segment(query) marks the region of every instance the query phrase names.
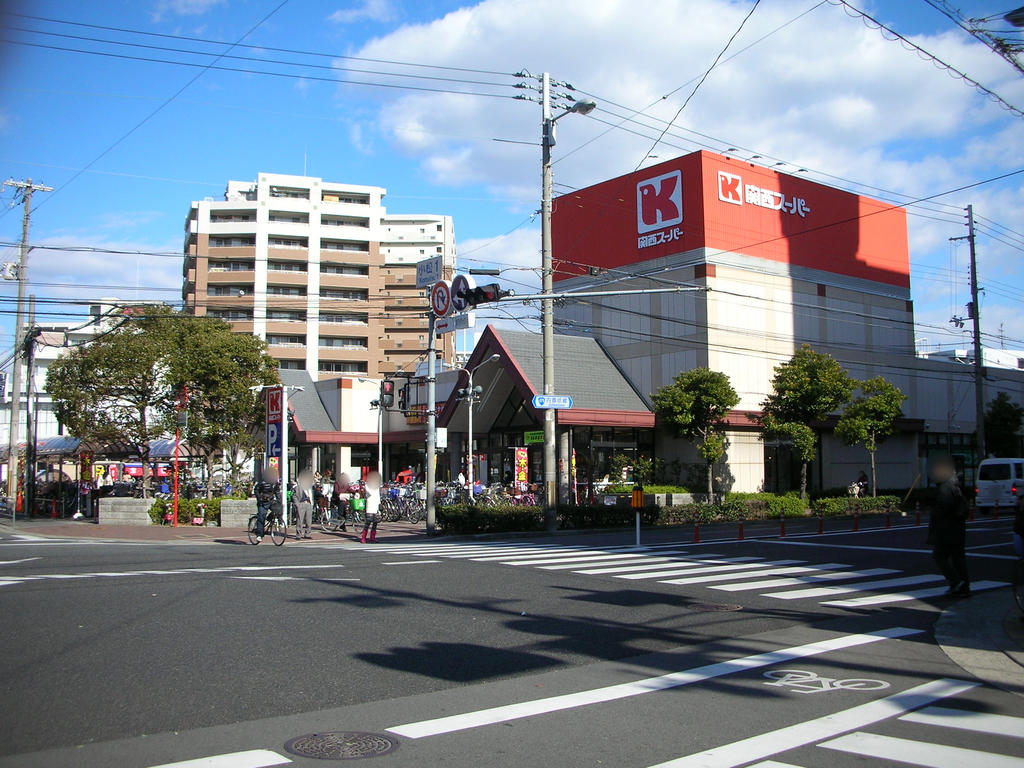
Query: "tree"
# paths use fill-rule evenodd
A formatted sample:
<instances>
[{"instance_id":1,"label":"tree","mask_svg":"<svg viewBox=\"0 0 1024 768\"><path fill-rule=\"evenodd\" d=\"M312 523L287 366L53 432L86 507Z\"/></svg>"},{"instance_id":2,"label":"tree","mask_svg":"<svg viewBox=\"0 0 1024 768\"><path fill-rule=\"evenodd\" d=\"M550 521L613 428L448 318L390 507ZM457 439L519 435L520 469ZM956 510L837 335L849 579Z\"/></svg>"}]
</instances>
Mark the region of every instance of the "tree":
<instances>
[{"instance_id":1,"label":"tree","mask_svg":"<svg viewBox=\"0 0 1024 768\"><path fill-rule=\"evenodd\" d=\"M163 414L173 406L174 390L167 376L166 357L171 350L168 318L173 311L166 307L148 306L136 313L126 313L122 323L86 345L76 347L56 360L48 369L46 389L53 400L58 420L76 437L101 443L119 443L128 445L142 460L144 487L148 487L150 450L150 441L165 435Z\"/></svg>"},{"instance_id":2,"label":"tree","mask_svg":"<svg viewBox=\"0 0 1024 768\"><path fill-rule=\"evenodd\" d=\"M853 399L847 406L836 426L836 434L849 445L863 445L870 454L872 491L872 496L877 496L877 480L875 455L878 445L894 432L896 420L902 416L902 402L907 399L900 389L883 377L879 376L858 383L861 395Z\"/></svg>"},{"instance_id":3,"label":"tree","mask_svg":"<svg viewBox=\"0 0 1024 768\"><path fill-rule=\"evenodd\" d=\"M677 375L672 384L666 385L653 394L652 398L657 415L665 424L672 427L677 436L694 442L707 465L708 474L707 483L708 502L712 504L714 499L713 476L713 467L725 454L725 438L722 428L723 419L740 401L726 374L703 368L697 368Z\"/></svg>"},{"instance_id":4,"label":"tree","mask_svg":"<svg viewBox=\"0 0 1024 768\"><path fill-rule=\"evenodd\" d=\"M218 456L230 457L233 468L237 454L252 455L263 420L263 400L261 394L250 388L279 383L276 362L266 354L266 342L252 335L234 333L227 322L217 318L187 316L187 321L177 323L171 332L176 341L174 354L168 358L168 375L178 392L187 387L187 422L183 431L188 444L205 459L208 476L212 478L214 460ZM176 413L171 413L164 419L168 432L174 432ZM207 483L207 497L212 494L211 484Z\"/></svg>"},{"instance_id":5,"label":"tree","mask_svg":"<svg viewBox=\"0 0 1024 768\"><path fill-rule=\"evenodd\" d=\"M997 457L1014 457L1020 455L1020 438L1019 433L1024 422L1024 408L1012 401L1005 392L999 392L995 398L988 403L985 414L985 439L987 451Z\"/></svg>"},{"instance_id":6,"label":"tree","mask_svg":"<svg viewBox=\"0 0 1024 768\"><path fill-rule=\"evenodd\" d=\"M274 361L265 352L265 344L255 337L233 333L223 320L180 314L165 306L148 306L126 315L120 325L60 357L49 369L46 388L54 401L57 416L71 434L87 440L128 444L142 460L144 487L148 489L150 440L174 434L178 395L186 385L190 391L186 439L206 460L209 469L216 454L236 446L251 447L258 431L260 408L257 394L248 389L277 381Z\"/></svg>"},{"instance_id":7,"label":"tree","mask_svg":"<svg viewBox=\"0 0 1024 768\"><path fill-rule=\"evenodd\" d=\"M801 497L806 498L808 464L814 460L818 438L810 423L821 421L848 402L854 387L854 382L843 367L830 355L816 352L806 343L786 362L775 367L771 393L762 403L762 414L758 419L767 437L782 436L791 439L801 461Z\"/></svg>"}]
</instances>

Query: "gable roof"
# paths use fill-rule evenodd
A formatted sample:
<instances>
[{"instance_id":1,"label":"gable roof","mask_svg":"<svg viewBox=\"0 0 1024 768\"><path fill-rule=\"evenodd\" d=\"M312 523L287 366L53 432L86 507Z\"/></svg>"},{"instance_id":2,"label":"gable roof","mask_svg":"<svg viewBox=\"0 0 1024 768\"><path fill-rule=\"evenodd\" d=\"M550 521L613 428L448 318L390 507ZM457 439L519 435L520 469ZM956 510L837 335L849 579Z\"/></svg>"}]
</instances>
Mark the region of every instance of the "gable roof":
<instances>
[{"instance_id":1,"label":"gable roof","mask_svg":"<svg viewBox=\"0 0 1024 768\"><path fill-rule=\"evenodd\" d=\"M282 384L303 387L303 391L290 391L288 397L289 410L294 416L296 429L300 432L330 432L337 431L337 427L332 422L320 398L310 373L305 370L280 369L279 374Z\"/></svg>"}]
</instances>

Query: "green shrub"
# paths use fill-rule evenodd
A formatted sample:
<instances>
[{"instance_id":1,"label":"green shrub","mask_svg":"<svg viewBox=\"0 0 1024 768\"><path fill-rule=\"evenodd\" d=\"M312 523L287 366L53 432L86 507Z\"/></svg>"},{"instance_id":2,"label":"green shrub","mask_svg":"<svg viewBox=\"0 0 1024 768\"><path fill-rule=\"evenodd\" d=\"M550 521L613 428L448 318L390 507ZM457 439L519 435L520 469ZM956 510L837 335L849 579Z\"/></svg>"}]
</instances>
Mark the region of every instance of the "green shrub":
<instances>
[{"instance_id":1,"label":"green shrub","mask_svg":"<svg viewBox=\"0 0 1024 768\"><path fill-rule=\"evenodd\" d=\"M190 525L200 503L206 503L204 523L220 524L220 511L222 497L215 497L210 499L196 498L191 499L179 498L178 505L178 524ZM165 514L173 511L173 499L155 499L149 510L151 521L155 524L163 524ZM225 498L234 498L234 496Z\"/></svg>"},{"instance_id":2,"label":"green shrub","mask_svg":"<svg viewBox=\"0 0 1024 768\"><path fill-rule=\"evenodd\" d=\"M847 495L842 497L826 498L820 498L813 502L813 508L816 513L824 516L853 515L855 504L862 514L866 513L870 514L883 512L890 508L896 510L901 508L901 498L897 496L889 496L867 497L856 499Z\"/></svg>"},{"instance_id":3,"label":"green shrub","mask_svg":"<svg viewBox=\"0 0 1024 768\"><path fill-rule=\"evenodd\" d=\"M558 527L566 529L608 528L631 526L635 524L636 510L631 507L599 505L580 505L576 506L558 506ZM658 517L658 508L652 505L641 508L641 524L646 525L653 525L657 523Z\"/></svg>"},{"instance_id":4,"label":"green shrub","mask_svg":"<svg viewBox=\"0 0 1024 768\"><path fill-rule=\"evenodd\" d=\"M730 493L726 495L726 504L736 503L744 505L744 519L757 519L787 517L802 517L807 515L807 507L796 492L791 492L783 495L768 493Z\"/></svg>"},{"instance_id":5,"label":"green shrub","mask_svg":"<svg viewBox=\"0 0 1024 768\"><path fill-rule=\"evenodd\" d=\"M530 531L544 530L545 524L543 510L537 506L484 507L465 504L437 506L437 528L445 534L459 535L486 533Z\"/></svg>"}]
</instances>

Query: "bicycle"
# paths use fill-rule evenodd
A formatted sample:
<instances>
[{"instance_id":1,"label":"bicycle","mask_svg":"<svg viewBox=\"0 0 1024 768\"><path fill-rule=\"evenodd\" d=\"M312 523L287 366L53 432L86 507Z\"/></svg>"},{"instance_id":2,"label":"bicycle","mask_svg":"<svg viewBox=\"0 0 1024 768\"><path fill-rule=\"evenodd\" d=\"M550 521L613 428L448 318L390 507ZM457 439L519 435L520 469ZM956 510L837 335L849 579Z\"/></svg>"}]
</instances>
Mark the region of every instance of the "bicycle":
<instances>
[{"instance_id":1,"label":"bicycle","mask_svg":"<svg viewBox=\"0 0 1024 768\"><path fill-rule=\"evenodd\" d=\"M287 536L287 530L282 519L280 513L273 511L268 512L264 525L264 533L269 534L275 546L282 546ZM247 533L250 544L256 545L260 542L256 532L258 520L257 515L253 514L249 519L247 529Z\"/></svg>"},{"instance_id":2,"label":"bicycle","mask_svg":"<svg viewBox=\"0 0 1024 768\"><path fill-rule=\"evenodd\" d=\"M354 529L364 521L360 511L353 509L352 505L349 500L343 500L340 509L336 507L330 508L324 515L319 524L322 530L326 533L331 532L336 532L341 529L343 525L352 525Z\"/></svg>"}]
</instances>

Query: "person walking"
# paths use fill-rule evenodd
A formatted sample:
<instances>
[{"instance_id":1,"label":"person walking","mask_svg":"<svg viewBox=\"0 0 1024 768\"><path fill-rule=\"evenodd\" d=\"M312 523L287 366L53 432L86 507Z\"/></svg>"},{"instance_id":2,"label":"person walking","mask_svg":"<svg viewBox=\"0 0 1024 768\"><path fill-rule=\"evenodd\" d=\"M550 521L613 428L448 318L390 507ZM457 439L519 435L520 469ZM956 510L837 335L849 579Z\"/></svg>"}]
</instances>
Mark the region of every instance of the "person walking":
<instances>
[{"instance_id":1,"label":"person walking","mask_svg":"<svg viewBox=\"0 0 1024 768\"><path fill-rule=\"evenodd\" d=\"M364 527L361 534L361 543L367 543L368 532L370 543L376 543L377 527L380 520L380 497L381 477L375 470L368 473L364 485L365 509L365 518Z\"/></svg>"},{"instance_id":2,"label":"person walking","mask_svg":"<svg viewBox=\"0 0 1024 768\"><path fill-rule=\"evenodd\" d=\"M334 481L331 497L331 517L340 518L341 524L340 528L343 532L347 530L346 517L350 494L351 481L347 473L341 472Z\"/></svg>"},{"instance_id":3,"label":"person walking","mask_svg":"<svg viewBox=\"0 0 1024 768\"><path fill-rule=\"evenodd\" d=\"M971 593L965 553L966 535L967 502L959 486L954 464L950 458L943 458L934 462L930 473L932 480L938 484L938 492L931 514L927 541L932 547L933 558L949 585L946 597L970 597Z\"/></svg>"},{"instance_id":4,"label":"person walking","mask_svg":"<svg viewBox=\"0 0 1024 768\"><path fill-rule=\"evenodd\" d=\"M305 470L298 475L295 494L293 502L296 515L296 538L311 539L312 508L314 499L313 490L315 479L311 472Z\"/></svg>"},{"instance_id":5,"label":"person walking","mask_svg":"<svg viewBox=\"0 0 1024 768\"><path fill-rule=\"evenodd\" d=\"M270 513L280 515L283 510L281 496L281 488L278 476L278 470L274 467L267 467L262 474L262 480L254 486L253 493L257 500L256 527L257 544L261 540L264 534L266 517Z\"/></svg>"}]
</instances>

